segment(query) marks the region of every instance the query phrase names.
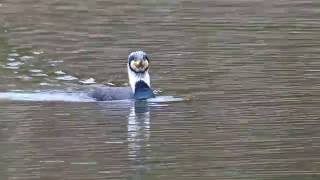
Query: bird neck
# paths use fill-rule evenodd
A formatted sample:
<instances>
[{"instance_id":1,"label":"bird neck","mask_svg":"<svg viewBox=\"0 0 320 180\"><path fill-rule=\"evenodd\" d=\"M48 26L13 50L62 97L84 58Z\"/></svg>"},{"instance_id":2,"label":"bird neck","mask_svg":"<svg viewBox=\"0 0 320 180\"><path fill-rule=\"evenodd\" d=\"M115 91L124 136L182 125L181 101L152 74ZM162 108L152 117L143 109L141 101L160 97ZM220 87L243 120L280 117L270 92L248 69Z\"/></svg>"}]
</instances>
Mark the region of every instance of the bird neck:
<instances>
[{"instance_id":1,"label":"bird neck","mask_svg":"<svg viewBox=\"0 0 320 180\"><path fill-rule=\"evenodd\" d=\"M150 76L148 71L146 71L143 73L137 73L131 70L129 66L128 67L128 73L129 83L133 93L135 93L136 87L136 83L140 81L143 81L150 89L151 87Z\"/></svg>"},{"instance_id":2,"label":"bird neck","mask_svg":"<svg viewBox=\"0 0 320 180\"><path fill-rule=\"evenodd\" d=\"M152 89L143 81L138 81L137 83L136 81L134 95L134 99L140 99L138 100L145 99L151 98L155 96Z\"/></svg>"},{"instance_id":3,"label":"bird neck","mask_svg":"<svg viewBox=\"0 0 320 180\"><path fill-rule=\"evenodd\" d=\"M151 88L150 77L148 71L147 71L143 73L139 73L133 72L128 66L128 69L129 83L133 93L134 99L145 99L150 98L155 96L152 89Z\"/></svg>"}]
</instances>

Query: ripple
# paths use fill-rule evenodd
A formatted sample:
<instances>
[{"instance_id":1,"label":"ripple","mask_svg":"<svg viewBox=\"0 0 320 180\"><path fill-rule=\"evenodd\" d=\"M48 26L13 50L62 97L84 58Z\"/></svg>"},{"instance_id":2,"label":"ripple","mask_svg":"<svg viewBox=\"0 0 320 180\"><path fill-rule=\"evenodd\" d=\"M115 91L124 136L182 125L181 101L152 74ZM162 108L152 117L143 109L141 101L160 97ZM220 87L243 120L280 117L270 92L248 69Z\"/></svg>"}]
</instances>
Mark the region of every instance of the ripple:
<instances>
[{"instance_id":1,"label":"ripple","mask_svg":"<svg viewBox=\"0 0 320 180\"><path fill-rule=\"evenodd\" d=\"M47 62L51 65L50 66L54 67L57 66L58 63L62 63L65 61L61 60L55 60Z\"/></svg>"},{"instance_id":2,"label":"ripple","mask_svg":"<svg viewBox=\"0 0 320 180\"><path fill-rule=\"evenodd\" d=\"M2 66L3 68L8 69L14 69L15 70L20 68L17 66Z\"/></svg>"},{"instance_id":3,"label":"ripple","mask_svg":"<svg viewBox=\"0 0 320 180\"><path fill-rule=\"evenodd\" d=\"M89 96L86 92L74 92L52 91L40 91L40 90L29 92L25 92L22 90L14 90L10 92L0 92L0 100L24 101L54 101L75 102L103 102L101 101L97 101ZM174 102L183 101L184 99L182 98L170 96L159 96L154 98L150 99L147 100L148 103L152 103L149 105L158 106L168 106L165 104L158 104L156 103L170 102ZM129 101L133 101L130 99L125 99L127 100L104 101L104 103ZM49 85L51 84L47 84L41 83L44 85ZM25 78L29 78L24 76L23 76Z\"/></svg>"},{"instance_id":4,"label":"ripple","mask_svg":"<svg viewBox=\"0 0 320 180\"><path fill-rule=\"evenodd\" d=\"M71 162L72 165L95 165L98 163L94 162Z\"/></svg>"},{"instance_id":5,"label":"ripple","mask_svg":"<svg viewBox=\"0 0 320 180\"><path fill-rule=\"evenodd\" d=\"M76 102L94 102L95 100L86 95L86 93L77 92L73 93L59 92L40 92L42 91L36 92L22 92L18 91L20 92L0 92L0 100L19 101L51 101Z\"/></svg>"},{"instance_id":6,"label":"ripple","mask_svg":"<svg viewBox=\"0 0 320 180\"><path fill-rule=\"evenodd\" d=\"M63 63L65 61L61 60L51 60L53 61L49 61L49 63Z\"/></svg>"},{"instance_id":7,"label":"ripple","mask_svg":"<svg viewBox=\"0 0 320 180\"><path fill-rule=\"evenodd\" d=\"M107 82L109 83L105 83L110 86L115 86L115 84L111 82Z\"/></svg>"},{"instance_id":8,"label":"ripple","mask_svg":"<svg viewBox=\"0 0 320 180\"><path fill-rule=\"evenodd\" d=\"M60 160L43 160L45 161L40 161L40 163L63 163L66 161Z\"/></svg>"},{"instance_id":9,"label":"ripple","mask_svg":"<svg viewBox=\"0 0 320 180\"><path fill-rule=\"evenodd\" d=\"M11 57L18 57L20 55L17 53L9 53L8 56Z\"/></svg>"},{"instance_id":10,"label":"ripple","mask_svg":"<svg viewBox=\"0 0 320 180\"><path fill-rule=\"evenodd\" d=\"M90 78L85 80L80 80L79 82L83 84L95 84L96 83L94 78Z\"/></svg>"},{"instance_id":11,"label":"ripple","mask_svg":"<svg viewBox=\"0 0 320 180\"><path fill-rule=\"evenodd\" d=\"M65 75L66 73L62 71L58 71L54 72L56 75Z\"/></svg>"},{"instance_id":12,"label":"ripple","mask_svg":"<svg viewBox=\"0 0 320 180\"><path fill-rule=\"evenodd\" d=\"M53 72L57 75L65 75L66 73L60 70L58 71Z\"/></svg>"},{"instance_id":13,"label":"ripple","mask_svg":"<svg viewBox=\"0 0 320 180\"><path fill-rule=\"evenodd\" d=\"M57 77L54 79L66 81L71 81L76 80L79 78L70 75L67 75L63 76Z\"/></svg>"},{"instance_id":14,"label":"ripple","mask_svg":"<svg viewBox=\"0 0 320 180\"><path fill-rule=\"evenodd\" d=\"M41 86L51 86L53 84L43 82L38 84Z\"/></svg>"},{"instance_id":15,"label":"ripple","mask_svg":"<svg viewBox=\"0 0 320 180\"><path fill-rule=\"evenodd\" d=\"M17 61L19 62L12 62L5 64L8 66L19 66L24 64L25 63L21 62Z\"/></svg>"},{"instance_id":16,"label":"ripple","mask_svg":"<svg viewBox=\"0 0 320 180\"><path fill-rule=\"evenodd\" d=\"M34 73L36 74L31 74L31 76L36 77L47 77L48 75L44 73Z\"/></svg>"},{"instance_id":17,"label":"ripple","mask_svg":"<svg viewBox=\"0 0 320 180\"><path fill-rule=\"evenodd\" d=\"M33 59L33 56L23 56L19 58L23 61L27 61Z\"/></svg>"},{"instance_id":18,"label":"ripple","mask_svg":"<svg viewBox=\"0 0 320 180\"><path fill-rule=\"evenodd\" d=\"M39 55L45 53L42 51L33 51L32 53L35 55Z\"/></svg>"},{"instance_id":19,"label":"ripple","mask_svg":"<svg viewBox=\"0 0 320 180\"><path fill-rule=\"evenodd\" d=\"M30 69L29 72L34 73L39 73L44 72L40 69Z\"/></svg>"},{"instance_id":20,"label":"ripple","mask_svg":"<svg viewBox=\"0 0 320 180\"><path fill-rule=\"evenodd\" d=\"M8 61L12 61L10 62L17 60L13 58L7 58Z\"/></svg>"},{"instance_id":21,"label":"ripple","mask_svg":"<svg viewBox=\"0 0 320 180\"><path fill-rule=\"evenodd\" d=\"M152 98L147 100L147 102L155 103L168 102L177 102L184 101L184 99L179 97L169 96L158 96L154 98Z\"/></svg>"},{"instance_id":22,"label":"ripple","mask_svg":"<svg viewBox=\"0 0 320 180\"><path fill-rule=\"evenodd\" d=\"M18 76L16 77L22 80L27 81L28 81L32 80L32 77L25 75L20 75L22 76Z\"/></svg>"}]
</instances>

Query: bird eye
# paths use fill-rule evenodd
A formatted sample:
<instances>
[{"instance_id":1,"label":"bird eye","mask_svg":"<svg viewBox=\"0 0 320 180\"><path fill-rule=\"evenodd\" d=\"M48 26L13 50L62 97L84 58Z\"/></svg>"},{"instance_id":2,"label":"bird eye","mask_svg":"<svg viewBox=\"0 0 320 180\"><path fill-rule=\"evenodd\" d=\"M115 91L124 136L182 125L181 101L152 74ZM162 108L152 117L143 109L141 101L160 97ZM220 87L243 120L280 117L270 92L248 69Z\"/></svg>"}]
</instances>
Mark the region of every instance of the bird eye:
<instances>
[{"instance_id":1,"label":"bird eye","mask_svg":"<svg viewBox=\"0 0 320 180\"><path fill-rule=\"evenodd\" d=\"M143 59L145 59L149 61L149 60L148 56L144 55Z\"/></svg>"},{"instance_id":2,"label":"bird eye","mask_svg":"<svg viewBox=\"0 0 320 180\"><path fill-rule=\"evenodd\" d=\"M134 60L136 58L134 56L130 56L129 58L129 62Z\"/></svg>"}]
</instances>

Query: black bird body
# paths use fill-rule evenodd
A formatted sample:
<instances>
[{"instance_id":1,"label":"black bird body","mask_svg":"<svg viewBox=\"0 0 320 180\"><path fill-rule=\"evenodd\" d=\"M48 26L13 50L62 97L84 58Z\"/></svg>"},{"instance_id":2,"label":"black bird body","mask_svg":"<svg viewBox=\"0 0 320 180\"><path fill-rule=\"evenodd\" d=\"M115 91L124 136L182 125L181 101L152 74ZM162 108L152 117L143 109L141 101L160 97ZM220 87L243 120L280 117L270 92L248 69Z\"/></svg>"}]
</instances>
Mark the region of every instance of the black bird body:
<instances>
[{"instance_id":1,"label":"black bird body","mask_svg":"<svg viewBox=\"0 0 320 180\"><path fill-rule=\"evenodd\" d=\"M151 98L155 97L155 94L154 94L152 89L146 86L139 84L138 85L136 89L134 94L131 88L132 87L110 87L106 86L98 87L94 88L88 95L92 97L98 101L106 101L117 100L134 99L139 100Z\"/></svg>"},{"instance_id":2,"label":"black bird body","mask_svg":"<svg viewBox=\"0 0 320 180\"><path fill-rule=\"evenodd\" d=\"M98 87L93 90L89 93L89 95L98 101L105 101L116 100L133 99L134 95L131 88L129 87L110 87L104 86L106 87Z\"/></svg>"}]
</instances>

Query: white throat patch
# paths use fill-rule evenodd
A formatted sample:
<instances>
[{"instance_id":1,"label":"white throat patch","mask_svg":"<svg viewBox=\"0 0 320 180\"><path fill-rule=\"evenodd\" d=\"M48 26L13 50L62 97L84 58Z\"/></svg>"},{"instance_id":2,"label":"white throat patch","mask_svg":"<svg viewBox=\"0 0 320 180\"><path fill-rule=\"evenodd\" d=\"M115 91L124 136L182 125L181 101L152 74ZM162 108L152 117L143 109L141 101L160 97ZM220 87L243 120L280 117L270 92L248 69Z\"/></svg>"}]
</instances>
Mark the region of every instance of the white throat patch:
<instances>
[{"instance_id":1,"label":"white throat patch","mask_svg":"<svg viewBox=\"0 0 320 180\"><path fill-rule=\"evenodd\" d=\"M148 70L143 73L136 73L130 69L129 64L128 66L128 71L129 83L132 89L133 93L135 92L135 86L138 81L144 81L150 88L151 86L150 78Z\"/></svg>"}]
</instances>

